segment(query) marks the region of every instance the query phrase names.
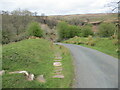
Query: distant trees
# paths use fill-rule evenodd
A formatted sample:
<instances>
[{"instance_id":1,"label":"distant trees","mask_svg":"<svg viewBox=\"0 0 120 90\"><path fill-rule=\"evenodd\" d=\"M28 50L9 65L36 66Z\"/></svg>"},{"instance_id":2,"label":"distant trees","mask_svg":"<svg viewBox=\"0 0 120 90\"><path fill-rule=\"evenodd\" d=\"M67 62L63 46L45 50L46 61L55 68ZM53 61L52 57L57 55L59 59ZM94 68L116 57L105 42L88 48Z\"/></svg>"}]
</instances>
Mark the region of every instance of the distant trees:
<instances>
[{"instance_id":1,"label":"distant trees","mask_svg":"<svg viewBox=\"0 0 120 90\"><path fill-rule=\"evenodd\" d=\"M108 37L112 36L115 32L115 30L118 28L114 25L116 24L110 23L101 23L99 26L99 35L103 37Z\"/></svg>"},{"instance_id":2,"label":"distant trees","mask_svg":"<svg viewBox=\"0 0 120 90\"><path fill-rule=\"evenodd\" d=\"M47 24L51 29L55 27L57 24L57 20L53 18L54 19L51 19L46 16L38 16L40 17L36 17L36 21L37 21L43 24Z\"/></svg>"},{"instance_id":3,"label":"distant trees","mask_svg":"<svg viewBox=\"0 0 120 90\"><path fill-rule=\"evenodd\" d=\"M27 38L26 31L26 27L28 24L29 23L33 21L34 21L34 17L30 16L32 15L32 13L26 10L22 10L18 9L20 10L15 10L11 12L6 11L2 11L1 16L2 14L2 43L5 44L12 42L20 41L21 40Z\"/></svg>"},{"instance_id":4,"label":"distant trees","mask_svg":"<svg viewBox=\"0 0 120 90\"><path fill-rule=\"evenodd\" d=\"M57 26L58 33L59 37L59 40L62 40L71 38L75 36L86 37L91 36L89 35L93 36L94 34L92 29L92 25L91 24L87 24L83 26L70 25L66 22L59 22ZM118 26L117 28L116 24L112 23L104 23L106 22L102 23L98 26L98 34L97 35L101 37L108 37L112 36L113 37L117 37L118 35Z\"/></svg>"},{"instance_id":5,"label":"distant trees","mask_svg":"<svg viewBox=\"0 0 120 90\"><path fill-rule=\"evenodd\" d=\"M110 7L112 12L120 13L120 0L116 1L114 1L109 3L106 5L104 6Z\"/></svg>"},{"instance_id":6,"label":"distant trees","mask_svg":"<svg viewBox=\"0 0 120 90\"><path fill-rule=\"evenodd\" d=\"M90 36L88 35L93 35L92 26L90 25L86 25L79 27L81 26L71 25L67 24L69 23L64 22L60 22L59 24L58 22L57 28L59 37L59 41L60 40L71 38L75 36L86 37Z\"/></svg>"},{"instance_id":7,"label":"distant trees","mask_svg":"<svg viewBox=\"0 0 120 90\"><path fill-rule=\"evenodd\" d=\"M1 10L0 15L2 15L2 44L6 44L11 42L15 42L28 38L28 33L27 35L26 31L28 28L27 26L31 25L29 23L33 22L37 22L41 23L46 24L52 29L53 28L57 25L57 21L54 19L48 19L47 16L43 15L41 16L37 16L37 15L36 11L35 13L29 12L31 11L18 9L16 10L15 10L11 12L6 11L2 11ZM34 25L33 25L36 30L35 30L34 35L35 36L41 37L43 35L39 34L43 32L36 31L38 30L38 24ZM32 23L31 26L32 28Z\"/></svg>"},{"instance_id":8,"label":"distant trees","mask_svg":"<svg viewBox=\"0 0 120 90\"><path fill-rule=\"evenodd\" d=\"M40 23L34 22L33 22L29 24L27 29L28 31L28 35L31 36L42 37L43 36L43 32L39 24Z\"/></svg>"}]
</instances>

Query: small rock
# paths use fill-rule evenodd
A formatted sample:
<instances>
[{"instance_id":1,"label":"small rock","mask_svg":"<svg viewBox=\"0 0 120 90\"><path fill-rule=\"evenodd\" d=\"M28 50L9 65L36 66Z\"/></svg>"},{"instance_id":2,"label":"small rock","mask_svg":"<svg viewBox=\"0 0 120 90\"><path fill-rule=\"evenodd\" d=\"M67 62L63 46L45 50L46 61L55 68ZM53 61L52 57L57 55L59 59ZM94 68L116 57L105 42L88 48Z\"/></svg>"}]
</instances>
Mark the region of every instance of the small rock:
<instances>
[{"instance_id":1,"label":"small rock","mask_svg":"<svg viewBox=\"0 0 120 90\"><path fill-rule=\"evenodd\" d=\"M63 64L60 62L54 62L53 65L56 66L61 66Z\"/></svg>"},{"instance_id":2,"label":"small rock","mask_svg":"<svg viewBox=\"0 0 120 90\"><path fill-rule=\"evenodd\" d=\"M34 74L30 74L27 76L27 80L31 81L34 80L35 76L34 78Z\"/></svg>"},{"instance_id":3,"label":"small rock","mask_svg":"<svg viewBox=\"0 0 120 90\"><path fill-rule=\"evenodd\" d=\"M0 73L0 75L3 75L5 72L5 70L1 70Z\"/></svg>"},{"instance_id":4,"label":"small rock","mask_svg":"<svg viewBox=\"0 0 120 90\"><path fill-rule=\"evenodd\" d=\"M38 81L41 83L45 83L46 81L43 75L40 75L36 78L37 80Z\"/></svg>"},{"instance_id":5,"label":"small rock","mask_svg":"<svg viewBox=\"0 0 120 90\"><path fill-rule=\"evenodd\" d=\"M54 76L52 77L54 78L64 78L64 75L56 75Z\"/></svg>"}]
</instances>

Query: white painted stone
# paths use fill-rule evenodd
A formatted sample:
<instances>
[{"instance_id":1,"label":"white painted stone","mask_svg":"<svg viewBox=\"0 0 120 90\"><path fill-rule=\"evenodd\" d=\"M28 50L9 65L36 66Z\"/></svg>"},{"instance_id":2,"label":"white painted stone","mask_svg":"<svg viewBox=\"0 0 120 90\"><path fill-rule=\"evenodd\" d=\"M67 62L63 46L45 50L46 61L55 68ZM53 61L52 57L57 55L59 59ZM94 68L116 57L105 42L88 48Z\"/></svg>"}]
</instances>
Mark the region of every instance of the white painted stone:
<instances>
[{"instance_id":1,"label":"white painted stone","mask_svg":"<svg viewBox=\"0 0 120 90\"><path fill-rule=\"evenodd\" d=\"M61 66L63 64L60 62L54 62L53 65L56 66Z\"/></svg>"}]
</instances>

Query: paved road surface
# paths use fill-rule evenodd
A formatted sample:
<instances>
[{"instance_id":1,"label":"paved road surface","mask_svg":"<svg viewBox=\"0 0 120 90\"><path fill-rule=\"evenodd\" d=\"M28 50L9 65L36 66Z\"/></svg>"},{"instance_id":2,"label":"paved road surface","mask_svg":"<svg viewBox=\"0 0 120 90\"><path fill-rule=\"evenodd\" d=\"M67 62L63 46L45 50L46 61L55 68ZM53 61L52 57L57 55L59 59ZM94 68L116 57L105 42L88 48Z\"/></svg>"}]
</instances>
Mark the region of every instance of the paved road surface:
<instances>
[{"instance_id":1,"label":"paved road surface","mask_svg":"<svg viewBox=\"0 0 120 90\"><path fill-rule=\"evenodd\" d=\"M117 88L118 86L118 59L114 58L111 56L105 54L96 50L95 50L88 48L77 45L69 44L61 44L70 49L71 53L72 54L74 59L75 73L75 81L73 87L78 88Z\"/></svg>"}]
</instances>

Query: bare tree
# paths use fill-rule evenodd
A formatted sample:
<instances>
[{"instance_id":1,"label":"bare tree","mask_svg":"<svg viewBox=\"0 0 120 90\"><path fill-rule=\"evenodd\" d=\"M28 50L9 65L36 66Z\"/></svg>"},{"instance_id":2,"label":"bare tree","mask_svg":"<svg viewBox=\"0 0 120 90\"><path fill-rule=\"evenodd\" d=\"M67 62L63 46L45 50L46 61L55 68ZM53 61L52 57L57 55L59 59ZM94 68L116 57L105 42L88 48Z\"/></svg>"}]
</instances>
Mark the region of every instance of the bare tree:
<instances>
[{"instance_id":1,"label":"bare tree","mask_svg":"<svg viewBox=\"0 0 120 90\"><path fill-rule=\"evenodd\" d=\"M109 7L110 7L112 12L118 12L119 14L120 10L120 1L115 1L117 2L111 2L104 6Z\"/></svg>"}]
</instances>

